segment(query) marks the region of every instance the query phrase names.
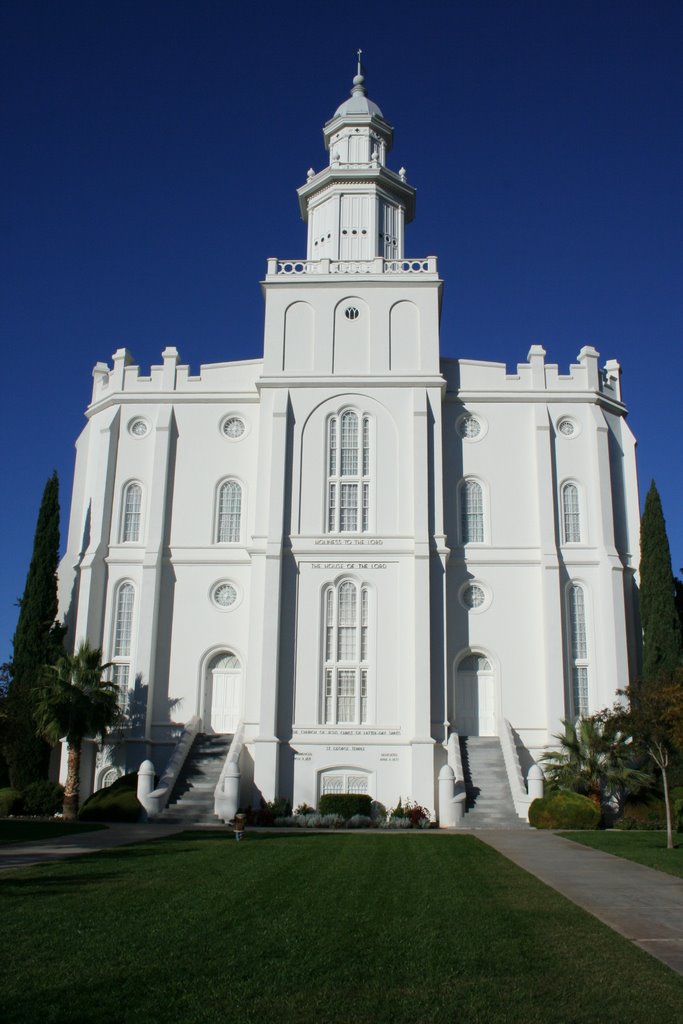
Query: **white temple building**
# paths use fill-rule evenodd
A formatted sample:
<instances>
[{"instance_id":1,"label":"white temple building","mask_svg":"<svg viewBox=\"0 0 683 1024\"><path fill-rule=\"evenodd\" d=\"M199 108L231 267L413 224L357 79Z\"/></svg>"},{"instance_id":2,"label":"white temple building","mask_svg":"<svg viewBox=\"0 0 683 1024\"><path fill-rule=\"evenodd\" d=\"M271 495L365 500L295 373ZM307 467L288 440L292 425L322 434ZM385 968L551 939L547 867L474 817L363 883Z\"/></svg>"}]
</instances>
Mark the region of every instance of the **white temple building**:
<instances>
[{"instance_id":1,"label":"white temple building","mask_svg":"<svg viewBox=\"0 0 683 1024\"><path fill-rule=\"evenodd\" d=\"M491 738L481 749L503 763L516 813L524 817L525 773L564 719L602 709L637 671L639 648L635 582L639 521L634 439L626 423L618 363L585 346L565 373L536 344L511 374L501 363L439 357L441 286L436 257L405 257L405 230L415 214L415 188L387 165L394 132L357 74L350 94L323 128L329 163L297 190L308 233L305 259L268 259L264 281L265 319L263 359L203 365L195 377L172 347L146 375L123 348L95 367L93 393L77 454L68 543L59 573L61 609L73 644L87 637L112 663L129 723L103 750L93 743L83 769L86 794L150 758L168 791L196 735L225 736L216 783L236 777L242 806L282 796L314 806L323 792L365 792L388 806L408 797L439 813L439 773L449 764L458 783L463 774L461 737Z\"/></svg>"}]
</instances>

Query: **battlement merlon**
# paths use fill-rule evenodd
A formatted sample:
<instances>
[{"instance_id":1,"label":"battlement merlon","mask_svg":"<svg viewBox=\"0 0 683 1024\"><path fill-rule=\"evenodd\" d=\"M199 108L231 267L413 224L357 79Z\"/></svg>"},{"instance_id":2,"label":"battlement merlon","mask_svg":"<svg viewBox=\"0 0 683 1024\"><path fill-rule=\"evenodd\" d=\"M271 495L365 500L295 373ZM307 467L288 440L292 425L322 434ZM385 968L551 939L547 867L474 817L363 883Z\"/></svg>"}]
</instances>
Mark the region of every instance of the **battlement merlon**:
<instances>
[{"instance_id":1,"label":"battlement merlon","mask_svg":"<svg viewBox=\"0 0 683 1024\"><path fill-rule=\"evenodd\" d=\"M593 346L584 346L579 352L576 363L570 365L568 374L560 374L558 365L545 362L546 353L541 345L531 345L526 363L517 364L516 373L509 374L505 363L489 362L465 359L442 360L442 371L448 382L447 391L465 397L470 393L479 395L489 392L492 397L533 392L552 392L561 396L593 392L621 405L621 367L616 360L609 360L600 369L598 352Z\"/></svg>"},{"instance_id":2,"label":"battlement merlon","mask_svg":"<svg viewBox=\"0 0 683 1024\"><path fill-rule=\"evenodd\" d=\"M167 347L161 354L163 361L161 365L152 365L148 376L143 375L128 349L120 348L113 354L111 368L106 362L98 362L93 369L93 388L90 409L97 408L123 395L132 399L150 398L156 395L171 394L177 396L184 394L190 396L219 394L223 397L238 395L257 400L256 381L261 374L263 359L234 361L221 363L202 364L198 375L190 375L190 365L181 364L178 350L174 347Z\"/></svg>"}]
</instances>

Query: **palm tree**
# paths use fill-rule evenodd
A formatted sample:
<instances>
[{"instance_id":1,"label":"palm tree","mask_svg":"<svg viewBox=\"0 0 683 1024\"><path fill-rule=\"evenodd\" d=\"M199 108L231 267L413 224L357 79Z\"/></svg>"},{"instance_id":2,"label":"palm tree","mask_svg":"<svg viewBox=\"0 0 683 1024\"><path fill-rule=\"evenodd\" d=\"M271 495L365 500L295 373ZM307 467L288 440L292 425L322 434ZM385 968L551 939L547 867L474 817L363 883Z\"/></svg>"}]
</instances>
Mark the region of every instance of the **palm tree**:
<instances>
[{"instance_id":1,"label":"palm tree","mask_svg":"<svg viewBox=\"0 0 683 1024\"><path fill-rule=\"evenodd\" d=\"M65 736L68 746L68 763L63 808L64 820L75 820L79 807L80 767L82 742L86 737L98 735L103 739L107 729L116 724L120 717L116 684L103 677L110 664L102 664L102 652L83 641L74 654L61 657L55 665L45 666L44 682L36 693L34 713L38 734L54 745Z\"/></svg>"},{"instance_id":2,"label":"palm tree","mask_svg":"<svg viewBox=\"0 0 683 1024\"><path fill-rule=\"evenodd\" d=\"M620 796L626 790L635 791L652 780L647 773L634 767L634 755L631 738L627 733L613 728L609 729L600 715L592 717L581 717L575 721L568 719L563 720L564 732L553 737L559 741L560 749L549 751L541 756L547 781L552 789L573 791L588 796L601 809L603 800Z\"/></svg>"}]
</instances>

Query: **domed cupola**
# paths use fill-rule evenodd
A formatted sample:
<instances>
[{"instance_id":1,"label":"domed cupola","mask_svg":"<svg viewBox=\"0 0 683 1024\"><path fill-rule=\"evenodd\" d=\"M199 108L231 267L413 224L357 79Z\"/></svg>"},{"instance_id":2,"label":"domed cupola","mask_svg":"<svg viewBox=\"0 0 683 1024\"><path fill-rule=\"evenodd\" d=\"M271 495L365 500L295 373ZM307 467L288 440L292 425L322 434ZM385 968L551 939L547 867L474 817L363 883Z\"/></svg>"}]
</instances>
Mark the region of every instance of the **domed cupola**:
<instances>
[{"instance_id":1,"label":"domed cupola","mask_svg":"<svg viewBox=\"0 0 683 1024\"><path fill-rule=\"evenodd\" d=\"M393 128L385 119L379 106L368 98L361 67L359 50L358 68L349 97L339 107L323 129L325 146L329 153L329 166L317 173L309 169L307 183L298 190L302 218L309 224L308 259L365 260L380 256L390 259L402 259L404 248L404 224L414 219L415 189L407 184L403 168L398 174L386 167L386 157L393 144Z\"/></svg>"}]
</instances>

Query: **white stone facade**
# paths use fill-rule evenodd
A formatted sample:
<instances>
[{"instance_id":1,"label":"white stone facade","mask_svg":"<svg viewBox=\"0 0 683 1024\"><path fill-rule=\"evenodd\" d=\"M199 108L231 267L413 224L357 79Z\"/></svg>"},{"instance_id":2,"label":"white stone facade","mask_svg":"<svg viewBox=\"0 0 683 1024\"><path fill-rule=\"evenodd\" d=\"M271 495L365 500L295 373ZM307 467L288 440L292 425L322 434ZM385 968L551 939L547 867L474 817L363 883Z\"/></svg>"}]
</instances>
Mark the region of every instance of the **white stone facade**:
<instances>
[{"instance_id":1,"label":"white stone facade","mask_svg":"<svg viewBox=\"0 0 683 1024\"><path fill-rule=\"evenodd\" d=\"M634 440L625 422L618 363L599 368L597 351L586 347L565 375L535 346L513 375L500 363L439 359L440 282L436 258L404 259L404 228L414 214L415 194L404 176L385 167L393 132L357 77L351 97L324 128L331 163L298 190L308 236L307 259L267 261L264 359L207 365L194 377L171 347L145 377L124 349L95 367L93 394L77 453L68 547L60 569L61 611L74 642L86 637L114 662L131 723L124 740L88 768L87 792L116 764L131 771L149 757L161 772L183 724L198 715L204 730L231 733L243 722L241 803L282 795L315 805L323 788L366 791L387 805L409 797L434 810L450 732L499 736L507 720L515 733L523 768L548 741L562 717L601 709L632 676L639 656L634 591L639 522Z\"/></svg>"}]
</instances>

